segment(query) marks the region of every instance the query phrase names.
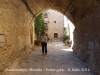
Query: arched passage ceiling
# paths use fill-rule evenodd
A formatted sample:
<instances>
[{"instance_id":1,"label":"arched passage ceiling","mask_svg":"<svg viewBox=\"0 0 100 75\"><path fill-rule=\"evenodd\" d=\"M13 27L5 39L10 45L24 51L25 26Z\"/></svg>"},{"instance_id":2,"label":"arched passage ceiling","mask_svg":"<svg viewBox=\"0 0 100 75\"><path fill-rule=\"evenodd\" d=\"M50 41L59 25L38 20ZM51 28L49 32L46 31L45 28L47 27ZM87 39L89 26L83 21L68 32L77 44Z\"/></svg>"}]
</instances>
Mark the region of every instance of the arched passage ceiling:
<instances>
[{"instance_id":1,"label":"arched passage ceiling","mask_svg":"<svg viewBox=\"0 0 100 75\"><path fill-rule=\"evenodd\" d=\"M100 2L100 0L21 0L25 3L26 1L26 4L31 11L31 13L35 16L39 13L47 9L53 9L58 11L67 16L68 16L71 21L74 21L75 16L81 16L82 17L91 11L94 11L94 8L97 7Z\"/></svg>"}]
</instances>

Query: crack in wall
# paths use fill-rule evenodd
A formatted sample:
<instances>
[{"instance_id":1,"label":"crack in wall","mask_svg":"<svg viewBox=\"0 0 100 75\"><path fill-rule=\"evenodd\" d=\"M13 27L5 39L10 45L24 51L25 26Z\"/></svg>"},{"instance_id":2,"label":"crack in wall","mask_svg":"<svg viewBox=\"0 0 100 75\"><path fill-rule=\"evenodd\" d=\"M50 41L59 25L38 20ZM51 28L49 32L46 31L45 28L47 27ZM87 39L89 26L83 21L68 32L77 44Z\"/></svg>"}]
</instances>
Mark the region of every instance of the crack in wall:
<instances>
[{"instance_id":1,"label":"crack in wall","mask_svg":"<svg viewBox=\"0 0 100 75\"><path fill-rule=\"evenodd\" d=\"M33 16L34 17L35 16L28 4L26 0L22 0L22 1L25 5L27 9Z\"/></svg>"}]
</instances>

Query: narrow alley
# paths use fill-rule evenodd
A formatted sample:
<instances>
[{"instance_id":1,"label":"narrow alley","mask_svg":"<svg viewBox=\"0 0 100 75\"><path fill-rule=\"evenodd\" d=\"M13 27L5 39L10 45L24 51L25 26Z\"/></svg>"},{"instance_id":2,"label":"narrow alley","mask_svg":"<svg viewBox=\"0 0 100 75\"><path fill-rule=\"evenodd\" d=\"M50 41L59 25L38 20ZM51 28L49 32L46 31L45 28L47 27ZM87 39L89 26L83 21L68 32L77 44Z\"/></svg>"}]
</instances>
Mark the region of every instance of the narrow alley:
<instances>
[{"instance_id":1,"label":"narrow alley","mask_svg":"<svg viewBox=\"0 0 100 75\"><path fill-rule=\"evenodd\" d=\"M68 46L63 45L65 44L61 42L49 42L48 45L48 54L46 55L42 55L41 48L42 47L35 47L35 51L34 49L33 51L21 65L20 63L20 68L27 69L27 71L23 72L18 72L19 74L17 75L92 75L94 74L90 73L90 69L88 69L84 63L73 53L72 49L67 47Z\"/></svg>"}]
</instances>

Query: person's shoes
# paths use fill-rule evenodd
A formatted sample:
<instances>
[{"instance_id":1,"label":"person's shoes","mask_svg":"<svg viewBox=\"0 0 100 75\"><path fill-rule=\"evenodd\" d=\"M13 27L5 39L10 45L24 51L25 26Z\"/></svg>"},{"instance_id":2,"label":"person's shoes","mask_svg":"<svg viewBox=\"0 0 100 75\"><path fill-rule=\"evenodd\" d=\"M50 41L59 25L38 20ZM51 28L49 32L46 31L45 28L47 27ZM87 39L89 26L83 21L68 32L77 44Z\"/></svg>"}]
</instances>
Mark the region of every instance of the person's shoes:
<instances>
[{"instance_id":1,"label":"person's shoes","mask_svg":"<svg viewBox=\"0 0 100 75\"><path fill-rule=\"evenodd\" d=\"M44 54L47 55L47 53Z\"/></svg>"}]
</instances>

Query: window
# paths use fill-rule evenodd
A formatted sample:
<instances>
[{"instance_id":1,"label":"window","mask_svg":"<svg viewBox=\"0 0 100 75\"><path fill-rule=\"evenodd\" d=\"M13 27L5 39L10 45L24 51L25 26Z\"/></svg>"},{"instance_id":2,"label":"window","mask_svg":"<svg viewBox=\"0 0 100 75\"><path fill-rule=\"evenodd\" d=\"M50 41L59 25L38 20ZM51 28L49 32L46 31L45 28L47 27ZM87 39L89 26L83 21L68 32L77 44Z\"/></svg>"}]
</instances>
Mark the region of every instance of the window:
<instances>
[{"instance_id":1,"label":"window","mask_svg":"<svg viewBox=\"0 0 100 75\"><path fill-rule=\"evenodd\" d=\"M48 14L46 13L44 13L44 18L47 18L48 16Z\"/></svg>"},{"instance_id":2,"label":"window","mask_svg":"<svg viewBox=\"0 0 100 75\"><path fill-rule=\"evenodd\" d=\"M58 33L54 33L54 38L58 38Z\"/></svg>"},{"instance_id":3,"label":"window","mask_svg":"<svg viewBox=\"0 0 100 75\"><path fill-rule=\"evenodd\" d=\"M56 23L56 21L53 22Z\"/></svg>"}]
</instances>

